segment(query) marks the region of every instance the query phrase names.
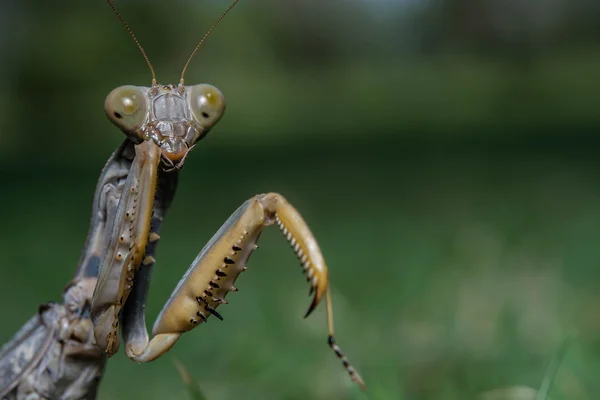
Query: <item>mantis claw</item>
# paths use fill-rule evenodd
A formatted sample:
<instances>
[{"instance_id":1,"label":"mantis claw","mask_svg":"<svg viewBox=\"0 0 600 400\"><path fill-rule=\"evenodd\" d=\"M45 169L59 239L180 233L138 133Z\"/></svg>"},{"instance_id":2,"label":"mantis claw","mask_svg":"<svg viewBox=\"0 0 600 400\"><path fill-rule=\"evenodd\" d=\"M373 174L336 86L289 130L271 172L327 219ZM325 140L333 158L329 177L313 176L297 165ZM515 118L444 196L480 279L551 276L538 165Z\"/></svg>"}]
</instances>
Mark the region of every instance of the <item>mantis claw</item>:
<instances>
[{"instance_id":1,"label":"mantis claw","mask_svg":"<svg viewBox=\"0 0 600 400\"><path fill-rule=\"evenodd\" d=\"M318 302L315 298L309 307L307 311L304 316L305 319L312 313L318 304Z\"/></svg>"}]
</instances>

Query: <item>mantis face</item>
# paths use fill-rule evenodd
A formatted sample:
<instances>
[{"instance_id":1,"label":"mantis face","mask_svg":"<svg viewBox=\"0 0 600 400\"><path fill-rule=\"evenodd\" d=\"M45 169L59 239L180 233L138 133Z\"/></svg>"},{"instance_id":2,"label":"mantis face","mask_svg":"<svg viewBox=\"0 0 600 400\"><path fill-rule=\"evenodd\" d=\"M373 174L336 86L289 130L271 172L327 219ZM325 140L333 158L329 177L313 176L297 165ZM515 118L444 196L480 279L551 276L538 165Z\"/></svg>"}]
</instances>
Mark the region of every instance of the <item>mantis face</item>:
<instances>
[{"instance_id":1,"label":"mantis face","mask_svg":"<svg viewBox=\"0 0 600 400\"><path fill-rule=\"evenodd\" d=\"M180 169L187 154L194 146L196 142L205 136L209 131L223 116L225 109L225 102L224 97L220 90L210 84L199 84L191 86L157 85L150 87L141 87L129 85L119 87L110 92L105 101L105 112L109 119L133 141L138 144L145 140L152 140L161 150L161 157L166 167Z\"/></svg>"}]
</instances>

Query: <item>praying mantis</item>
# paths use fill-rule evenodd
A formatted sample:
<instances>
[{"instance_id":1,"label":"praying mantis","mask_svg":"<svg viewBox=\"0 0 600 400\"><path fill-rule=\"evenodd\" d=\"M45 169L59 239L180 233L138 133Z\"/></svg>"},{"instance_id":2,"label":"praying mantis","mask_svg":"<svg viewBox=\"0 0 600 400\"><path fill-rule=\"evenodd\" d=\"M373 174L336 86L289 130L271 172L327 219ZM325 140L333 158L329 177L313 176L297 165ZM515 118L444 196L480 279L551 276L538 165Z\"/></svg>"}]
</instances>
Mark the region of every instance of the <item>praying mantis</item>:
<instances>
[{"instance_id":1,"label":"praying mantis","mask_svg":"<svg viewBox=\"0 0 600 400\"><path fill-rule=\"evenodd\" d=\"M211 316L223 320L216 308L228 303L228 293L238 291L233 284L244 270L265 226L276 225L288 241L299 260L314 295L305 317L324 299L326 304L329 345L341 360L351 379L364 388L364 382L335 341L331 298L327 266L316 239L301 215L280 193L259 194L245 201L226 221L203 248L180 280L155 321L151 338L147 331L144 310L161 226L176 191L178 177L190 152L222 118L225 110L224 95L210 84L184 85L184 76L190 62L202 43L239 0L235 0L220 16L195 47L185 65L178 85L158 85L153 67L138 40L111 1L106 0L141 52L152 74L151 87L122 86L111 91L105 101L105 112L110 121L126 135L125 140L109 159L100 176L96 189L89 232L74 278L65 288L62 304L50 303L40 306L38 314L28 321L12 339L0 349L0 397L10 399L94 399L107 359L119 351L121 336L127 357L139 363L150 362L167 353L184 333L208 321Z\"/></svg>"}]
</instances>

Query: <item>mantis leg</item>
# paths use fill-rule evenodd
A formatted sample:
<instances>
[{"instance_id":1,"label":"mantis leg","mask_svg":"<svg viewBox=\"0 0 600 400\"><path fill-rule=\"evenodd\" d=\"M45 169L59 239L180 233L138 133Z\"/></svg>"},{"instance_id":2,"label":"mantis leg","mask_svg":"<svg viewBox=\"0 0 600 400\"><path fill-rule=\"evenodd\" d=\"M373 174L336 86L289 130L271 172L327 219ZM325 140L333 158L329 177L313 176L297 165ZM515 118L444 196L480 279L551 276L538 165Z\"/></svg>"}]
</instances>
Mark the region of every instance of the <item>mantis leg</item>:
<instances>
[{"instance_id":1,"label":"mantis leg","mask_svg":"<svg viewBox=\"0 0 600 400\"><path fill-rule=\"evenodd\" d=\"M150 237L150 223L156 189L158 165L160 161L160 149L147 141L135 146L136 153L117 208L113 226L106 252L100 266L98 280L92 301L91 315L94 326L94 333L97 345L102 348L110 355L114 354L119 348L118 331L120 312L128 297L133 286L133 279L136 271L142 263L142 259Z\"/></svg>"},{"instance_id":2,"label":"mantis leg","mask_svg":"<svg viewBox=\"0 0 600 400\"><path fill-rule=\"evenodd\" d=\"M128 175L134 156L134 144L127 138L111 156L105 165L98 181L95 193L89 231L78 265L75 277L88 276L97 276L103 253L106 251L110 232L113 225L118 203L122 193L123 185Z\"/></svg>"},{"instance_id":3,"label":"mantis leg","mask_svg":"<svg viewBox=\"0 0 600 400\"><path fill-rule=\"evenodd\" d=\"M142 263L135 275L132 290L122 312L122 320L128 323L122 323L123 331L123 337L126 342L137 341L144 343L148 343L148 336L145 319L145 310L146 302L151 276L152 268L155 261L154 257L159 240L159 232L163 222L166 212L170 206L176 190L178 178L178 173L174 172L165 173L159 170L157 189L154 201L153 215L151 221L149 241L145 251Z\"/></svg>"},{"instance_id":4,"label":"mantis leg","mask_svg":"<svg viewBox=\"0 0 600 400\"><path fill-rule=\"evenodd\" d=\"M315 296L305 316L309 316L325 295L327 308L329 332L328 343L342 361L352 379L364 388L364 382L337 345L334 338L332 305L328 285L328 270L323 256L317 242L305 221L294 207L281 194L269 193L255 196L241 205L230 217L200 252L176 287L157 318L153 328L153 338L148 342L148 335L133 334L126 337L126 354L132 359L138 362L146 362L154 360L169 350L183 333L192 329L204 322L212 315L220 319L220 314L216 310L222 304L227 304L226 295L237 290L233 284L238 277L246 268L246 264L253 251L257 248L256 243L264 227L276 224L289 242L300 261ZM123 321L125 332L139 332L139 329L128 329L127 325L140 323L142 317L138 313Z\"/></svg>"}]
</instances>

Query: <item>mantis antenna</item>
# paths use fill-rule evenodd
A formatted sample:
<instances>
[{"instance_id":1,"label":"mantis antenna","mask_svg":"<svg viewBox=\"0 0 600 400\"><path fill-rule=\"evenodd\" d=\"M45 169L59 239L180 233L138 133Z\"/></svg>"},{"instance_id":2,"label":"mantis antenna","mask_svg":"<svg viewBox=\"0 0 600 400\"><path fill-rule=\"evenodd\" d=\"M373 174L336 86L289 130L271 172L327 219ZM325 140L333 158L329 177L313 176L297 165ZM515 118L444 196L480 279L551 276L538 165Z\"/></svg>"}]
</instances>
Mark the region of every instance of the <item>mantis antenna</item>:
<instances>
[{"instance_id":1,"label":"mantis antenna","mask_svg":"<svg viewBox=\"0 0 600 400\"><path fill-rule=\"evenodd\" d=\"M184 85L184 75L191 60L201 45L204 41L211 33L214 29L229 12L238 2L240 0L235 0L219 17L200 40L192 52L190 56L184 66L181 76L179 85L182 86Z\"/></svg>"},{"instance_id":2,"label":"mantis antenna","mask_svg":"<svg viewBox=\"0 0 600 400\"><path fill-rule=\"evenodd\" d=\"M128 25L124 20L114 5L110 0L106 0L106 1L113 11L117 17L126 29L130 35L141 52L144 58L147 63L152 75L152 86L156 86L157 84L155 72L149 59L146 53L136 37L133 32Z\"/></svg>"},{"instance_id":3,"label":"mantis antenna","mask_svg":"<svg viewBox=\"0 0 600 400\"><path fill-rule=\"evenodd\" d=\"M157 84L155 71L145 51L131 29L122 17L117 9L114 5L111 0L105 0L111 8L116 16L126 29L142 54L152 74L152 86L156 86ZM184 75L191 60L201 45L221 21L240 0L235 0L219 17L201 39L196 46L185 64L180 79L180 86L184 86Z\"/></svg>"}]
</instances>

